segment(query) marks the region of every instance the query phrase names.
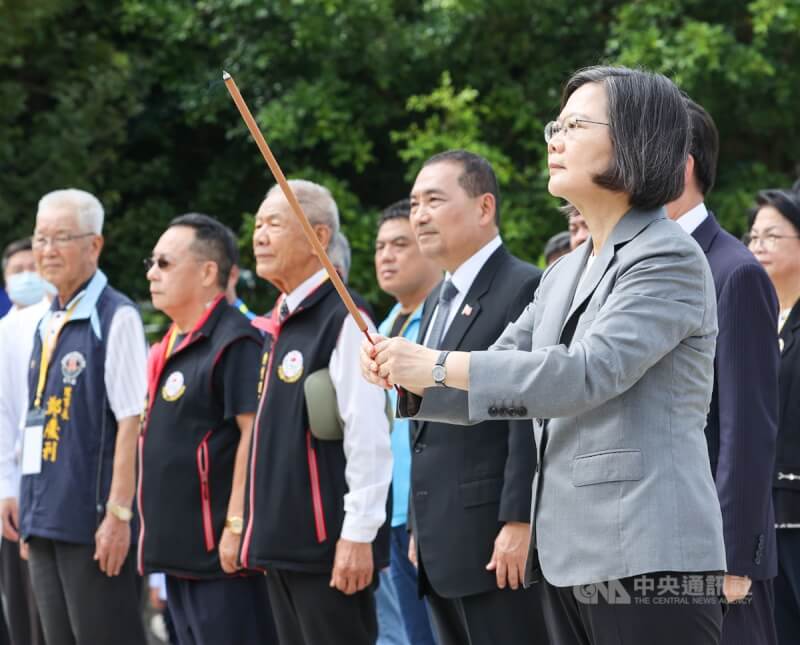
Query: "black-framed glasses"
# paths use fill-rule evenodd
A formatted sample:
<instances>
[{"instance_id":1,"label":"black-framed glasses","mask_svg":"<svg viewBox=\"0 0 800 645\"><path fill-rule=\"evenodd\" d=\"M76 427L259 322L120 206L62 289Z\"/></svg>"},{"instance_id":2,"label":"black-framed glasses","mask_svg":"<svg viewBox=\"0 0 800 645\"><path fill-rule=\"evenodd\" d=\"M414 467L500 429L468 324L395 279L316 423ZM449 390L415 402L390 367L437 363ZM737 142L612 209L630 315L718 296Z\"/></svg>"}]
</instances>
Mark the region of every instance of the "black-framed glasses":
<instances>
[{"instance_id":1,"label":"black-framed glasses","mask_svg":"<svg viewBox=\"0 0 800 645\"><path fill-rule=\"evenodd\" d=\"M163 271L168 269L175 264L162 256L156 257L158 258L150 257L144 258L142 261L147 273L154 267L152 266L157 266L159 270Z\"/></svg>"},{"instance_id":2,"label":"black-framed glasses","mask_svg":"<svg viewBox=\"0 0 800 645\"><path fill-rule=\"evenodd\" d=\"M610 126L610 123L586 119L573 116L568 118L562 123L558 121L552 121L546 124L544 130L544 136L545 142L549 144L553 138L560 134L567 136L573 133L579 128L581 123L586 123L606 126Z\"/></svg>"},{"instance_id":3,"label":"black-framed glasses","mask_svg":"<svg viewBox=\"0 0 800 645\"><path fill-rule=\"evenodd\" d=\"M31 242L33 248L40 249L44 248L49 244L56 248L63 248L75 240L95 235L95 233L89 232L90 233L74 234L61 233L51 237L43 236L45 235L34 234Z\"/></svg>"}]
</instances>

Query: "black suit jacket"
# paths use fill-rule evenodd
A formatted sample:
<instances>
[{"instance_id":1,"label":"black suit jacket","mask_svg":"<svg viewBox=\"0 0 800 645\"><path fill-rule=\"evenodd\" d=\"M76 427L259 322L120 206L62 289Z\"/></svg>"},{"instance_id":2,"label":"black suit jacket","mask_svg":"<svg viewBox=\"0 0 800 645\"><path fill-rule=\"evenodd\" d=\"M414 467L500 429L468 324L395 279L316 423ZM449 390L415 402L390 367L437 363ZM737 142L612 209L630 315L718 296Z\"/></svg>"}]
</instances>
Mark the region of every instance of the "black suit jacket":
<instances>
[{"instance_id":1,"label":"black suit jacket","mask_svg":"<svg viewBox=\"0 0 800 645\"><path fill-rule=\"evenodd\" d=\"M719 330L715 360L714 384L706 431L709 453L722 513L728 573L762 580L774 577L777 572L774 520L770 481L773 472L778 421L778 378L779 356L777 333L778 300L773 287L766 273L750 251L737 239L722 229L710 213L692 234L708 258L716 289Z\"/></svg>"},{"instance_id":2,"label":"black suit jacket","mask_svg":"<svg viewBox=\"0 0 800 645\"><path fill-rule=\"evenodd\" d=\"M782 344L779 379L780 405L778 439L774 488L774 494L776 521L778 525L789 524L800 525L800 300L794 306L780 333Z\"/></svg>"},{"instance_id":3,"label":"black suit jacket","mask_svg":"<svg viewBox=\"0 0 800 645\"><path fill-rule=\"evenodd\" d=\"M460 597L497 589L495 574L484 569L492 556L494 540L506 521L529 522L532 478L535 466L535 449L531 421L487 421L474 426L459 426L433 422L410 422L412 453L409 522L416 540L421 570L420 589L424 594L428 584L442 597ZM517 259L501 247L493 253L479 272L445 336L442 350L486 350L532 300L541 275L538 269ZM418 342L424 338L438 300L438 286L425 301Z\"/></svg>"}]
</instances>

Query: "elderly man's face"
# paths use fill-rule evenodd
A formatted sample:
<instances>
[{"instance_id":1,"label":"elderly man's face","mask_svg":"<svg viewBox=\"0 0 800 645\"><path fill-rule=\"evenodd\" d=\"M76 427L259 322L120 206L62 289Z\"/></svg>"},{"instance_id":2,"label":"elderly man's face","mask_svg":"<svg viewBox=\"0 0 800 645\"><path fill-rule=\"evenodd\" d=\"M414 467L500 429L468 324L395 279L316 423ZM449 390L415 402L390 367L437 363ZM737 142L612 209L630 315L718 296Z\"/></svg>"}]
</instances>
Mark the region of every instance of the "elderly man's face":
<instances>
[{"instance_id":1,"label":"elderly man's face","mask_svg":"<svg viewBox=\"0 0 800 645\"><path fill-rule=\"evenodd\" d=\"M191 227L181 226L172 226L159 239L152 252L152 265L146 274L149 281L151 297L154 307L170 315L188 306L192 306L203 293L202 287L206 286L207 281L205 262L192 251L191 246L195 238L195 231Z\"/></svg>"},{"instance_id":2,"label":"elderly man's face","mask_svg":"<svg viewBox=\"0 0 800 645\"><path fill-rule=\"evenodd\" d=\"M310 268L314 267L318 261L309 243L306 239L303 230L282 193L275 191L261 205L255 217L253 244L256 263L256 272L258 276L275 284L282 290L286 290L288 284L296 286L298 279L304 279ZM329 234L323 242L323 247L327 247ZM315 226L315 230L322 228L328 227Z\"/></svg>"},{"instance_id":3,"label":"elderly man's face","mask_svg":"<svg viewBox=\"0 0 800 645\"><path fill-rule=\"evenodd\" d=\"M61 295L69 295L67 292L80 286L96 270L103 241L101 236L82 229L77 216L73 210L67 207L51 207L40 210L37 215L35 229L33 237L34 255L38 271L42 277L56 287Z\"/></svg>"}]
</instances>

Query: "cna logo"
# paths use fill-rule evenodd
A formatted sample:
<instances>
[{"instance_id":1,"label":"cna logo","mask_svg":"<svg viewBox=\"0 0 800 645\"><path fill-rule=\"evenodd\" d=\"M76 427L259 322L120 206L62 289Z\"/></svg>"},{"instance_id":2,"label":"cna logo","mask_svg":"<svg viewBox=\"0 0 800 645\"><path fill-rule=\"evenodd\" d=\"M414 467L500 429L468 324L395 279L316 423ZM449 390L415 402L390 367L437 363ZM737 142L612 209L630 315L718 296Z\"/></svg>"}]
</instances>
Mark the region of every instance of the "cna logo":
<instances>
[{"instance_id":1,"label":"cna logo","mask_svg":"<svg viewBox=\"0 0 800 645\"><path fill-rule=\"evenodd\" d=\"M631 596L619 580L610 580L612 581L574 586L573 591L574 596L579 603L587 605L597 605L601 597L608 605L626 605L631 604Z\"/></svg>"}]
</instances>

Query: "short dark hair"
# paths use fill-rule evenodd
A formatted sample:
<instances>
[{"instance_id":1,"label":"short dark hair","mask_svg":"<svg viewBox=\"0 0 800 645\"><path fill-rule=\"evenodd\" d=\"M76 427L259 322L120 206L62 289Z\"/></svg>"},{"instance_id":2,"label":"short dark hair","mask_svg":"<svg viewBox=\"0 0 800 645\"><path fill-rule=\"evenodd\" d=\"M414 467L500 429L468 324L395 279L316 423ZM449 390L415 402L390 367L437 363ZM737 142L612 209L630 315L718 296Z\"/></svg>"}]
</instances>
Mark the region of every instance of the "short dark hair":
<instances>
[{"instance_id":1,"label":"short dark hair","mask_svg":"<svg viewBox=\"0 0 800 645\"><path fill-rule=\"evenodd\" d=\"M402 218L409 219L410 215L410 198L404 198L393 203L387 207L380 213L377 224L377 230L379 231L383 224L389 220Z\"/></svg>"},{"instance_id":2,"label":"short dark hair","mask_svg":"<svg viewBox=\"0 0 800 645\"><path fill-rule=\"evenodd\" d=\"M543 253L547 262L553 254L568 252L570 249L570 233L567 231L563 231L554 235L546 242Z\"/></svg>"},{"instance_id":3,"label":"short dark hair","mask_svg":"<svg viewBox=\"0 0 800 645\"><path fill-rule=\"evenodd\" d=\"M571 203L568 202L559 207L559 210L568 222L574 216L579 216L581 215L578 209Z\"/></svg>"},{"instance_id":4,"label":"short dark hair","mask_svg":"<svg viewBox=\"0 0 800 645\"><path fill-rule=\"evenodd\" d=\"M749 211L748 223L751 228L753 225L757 214L761 208L768 206L775 208L778 212L790 222L799 236L800 234L800 194L793 190L773 189L767 189L759 192L756 197L755 206Z\"/></svg>"},{"instance_id":5,"label":"short dark hair","mask_svg":"<svg viewBox=\"0 0 800 645\"><path fill-rule=\"evenodd\" d=\"M2 271L5 272L7 266L12 256L23 251L32 251L32 242L30 237L19 239L8 244L5 248L2 255Z\"/></svg>"},{"instance_id":6,"label":"short dark hair","mask_svg":"<svg viewBox=\"0 0 800 645\"><path fill-rule=\"evenodd\" d=\"M238 246L238 239L234 231L230 227L223 225L230 239L231 243L231 251L232 249L231 259L232 265L238 267L240 264L240 254Z\"/></svg>"},{"instance_id":7,"label":"short dark hair","mask_svg":"<svg viewBox=\"0 0 800 645\"><path fill-rule=\"evenodd\" d=\"M215 262L218 268L218 286L224 290L226 289L234 259L238 254L233 237L229 229L219 221L207 215L198 213L189 213L175 217L169 224L169 228L180 226L194 229L195 239L190 246L193 252L204 259Z\"/></svg>"},{"instance_id":8,"label":"short dark hair","mask_svg":"<svg viewBox=\"0 0 800 645\"><path fill-rule=\"evenodd\" d=\"M479 155L465 150L455 149L436 154L425 161L422 168L444 162L456 163L462 165L462 172L458 179L459 184L471 198L487 193L493 194L495 202L495 223L499 228L500 222L500 192L496 176L491 165L486 159Z\"/></svg>"},{"instance_id":9,"label":"short dark hair","mask_svg":"<svg viewBox=\"0 0 800 645\"><path fill-rule=\"evenodd\" d=\"M685 164L689 149L689 119L683 95L671 80L660 74L625 67L595 66L579 70L566 83L562 97L561 108L578 88L588 83L602 83L608 96L608 119L613 152L610 168L593 178L596 184L609 190L627 194L633 207L644 209L658 208L679 197L683 193Z\"/></svg>"},{"instance_id":10,"label":"short dark hair","mask_svg":"<svg viewBox=\"0 0 800 645\"><path fill-rule=\"evenodd\" d=\"M700 105L686 97L685 100L690 122L690 153L694 159L694 176L703 195L708 195L713 188L716 176L719 151L719 135L715 124L709 113Z\"/></svg>"}]
</instances>

